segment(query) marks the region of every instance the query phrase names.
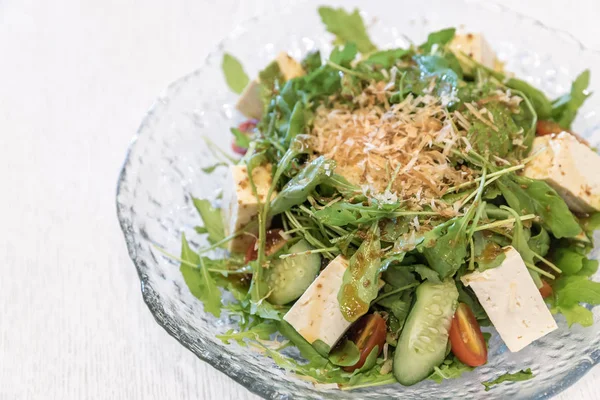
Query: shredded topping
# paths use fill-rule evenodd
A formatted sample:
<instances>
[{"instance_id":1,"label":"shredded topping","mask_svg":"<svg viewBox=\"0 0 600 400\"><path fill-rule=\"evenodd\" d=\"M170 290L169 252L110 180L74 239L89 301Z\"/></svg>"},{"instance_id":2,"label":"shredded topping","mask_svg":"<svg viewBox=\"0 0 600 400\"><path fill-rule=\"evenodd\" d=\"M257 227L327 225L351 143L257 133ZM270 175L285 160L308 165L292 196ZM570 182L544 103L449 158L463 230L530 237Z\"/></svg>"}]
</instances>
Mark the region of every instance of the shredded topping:
<instances>
[{"instance_id":1,"label":"shredded topping","mask_svg":"<svg viewBox=\"0 0 600 400\"><path fill-rule=\"evenodd\" d=\"M389 82L372 83L362 94L356 97L353 105L335 104L332 109L321 106L317 109L312 134L312 146L316 152L336 161L337 172L356 185L362 186L364 192L370 191L371 196L386 202L398 199L404 201L409 209L419 210L424 206L429 206L442 212L456 213L455 208L439 199L448 188L473 180L479 173L468 168L457 168L449 163L448 157L454 149L471 148L470 144L456 128L455 121L465 130L471 125L458 111L451 117L440 98L428 94L416 97L410 94L399 104L390 105L388 101ZM476 116L492 126L489 115L484 116L479 109Z\"/></svg>"}]
</instances>

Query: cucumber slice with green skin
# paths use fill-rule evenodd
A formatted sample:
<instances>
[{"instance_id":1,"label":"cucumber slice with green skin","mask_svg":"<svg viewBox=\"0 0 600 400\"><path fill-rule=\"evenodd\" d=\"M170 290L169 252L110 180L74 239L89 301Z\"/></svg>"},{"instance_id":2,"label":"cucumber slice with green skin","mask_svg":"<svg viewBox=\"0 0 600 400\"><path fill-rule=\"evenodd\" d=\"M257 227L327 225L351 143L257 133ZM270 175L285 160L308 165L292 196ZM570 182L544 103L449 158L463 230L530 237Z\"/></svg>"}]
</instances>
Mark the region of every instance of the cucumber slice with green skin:
<instances>
[{"instance_id":1,"label":"cucumber slice with green skin","mask_svg":"<svg viewBox=\"0 0 600 400\"><path fill-rule=\"evenodd\" d=\"M321 256L317 253L305 254L276 260L267 271L266 276L266 281L271 291L268 300L271 304L281 305L286 304L300 297L306 290L314 280L318 274L321 264ZM289 253L298 253L310 251L314 249L303 239L290 247Z\"/></svg>"},{"instance_id":2,"label":"cucumber slice with green skin","mask_svg":"<svg viewBox=\"0 0 600 400\"><path fill-rule=\"evenodd\" d=\"M443 282L438 284L427 282L423 283L416 289L416 301L407 319L396 348L393 366L393 374L401 384L407 386L412 385L426 378L433 372L434 368L443 362L446 355L450 325L458 303L458 293L455 283L452 279L447 279Z\"/></svg>"}]
</instances>

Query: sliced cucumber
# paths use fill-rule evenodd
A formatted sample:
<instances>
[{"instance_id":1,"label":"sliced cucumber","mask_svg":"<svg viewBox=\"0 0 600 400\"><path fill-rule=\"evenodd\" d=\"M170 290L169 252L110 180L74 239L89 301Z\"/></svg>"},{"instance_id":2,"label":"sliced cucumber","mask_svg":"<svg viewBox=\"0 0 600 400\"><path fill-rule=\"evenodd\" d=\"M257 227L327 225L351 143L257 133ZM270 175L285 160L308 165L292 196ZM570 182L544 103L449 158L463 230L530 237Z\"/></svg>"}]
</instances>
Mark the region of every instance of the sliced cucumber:
<instances>
[{"instance_id":1,"label":"sliced cucumber","mask_svg":"<svg viewBox=\"0 0 600 400\"><path fill-rule=\"evenodd\" d=\"M394 358L393 369L394 376L402 384L407 386L412 385L424 379L432 373L435 367L442 363L446 355L450 325L457 306L458 292L455 283L452 279L448 279L441 283L424 282L416 289L416 301L407 319L406 323L399 339Z\"/></svg>"},{"instance_id":2,"label":"sliced cucumber","mask_svg":"<svg viewBox=\"0 0 600 400\"><path fill-rule=\"evenodd\" d=\"M286 304L300 297L306 290L314 280L318 274L321 263L321 256L317 253L293 256L283 259L276 260L271 267L267 270L266 281L271 292L267 300L273 304L281 305ZM314 249L304 240L301 240L289 248L289 253L300 253L309 251Z\"/></svg>"}]
</instances>

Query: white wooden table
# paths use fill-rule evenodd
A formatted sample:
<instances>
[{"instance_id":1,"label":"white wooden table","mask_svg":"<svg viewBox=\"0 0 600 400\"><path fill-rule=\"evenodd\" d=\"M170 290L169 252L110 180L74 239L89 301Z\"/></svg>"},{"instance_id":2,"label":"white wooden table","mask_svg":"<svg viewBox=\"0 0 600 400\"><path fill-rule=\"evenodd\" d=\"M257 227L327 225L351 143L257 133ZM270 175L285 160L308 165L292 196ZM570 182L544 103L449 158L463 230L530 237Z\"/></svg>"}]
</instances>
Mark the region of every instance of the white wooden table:
<instances>
[{"instance_id":1,"label":"white wooden table","mask_svg":"<svg viewBox=\"0 0 600 400\"><path fill-rule=\"evenodd\" d=\"M213 46L239 22L267 8L268 1L226 0L104 0L58 0L54 1L0 0L0 182L0 360L0 399L50 399L71 400L94 399L253 399L258 398L184 349L155 323L141 298L138 278L128 257L115 212L115 181L129 142L147 108L170 81L195 69ZM596 0L577 0L566 5L560 0L503 0L506 5L525 14L534 15L547 24L570 31L589 46L600 50L600 36L596 34L600 5ZM598 367L558 399L599 399L600 389L594 381L600 378Z\"/></svg>"}]
</instances>

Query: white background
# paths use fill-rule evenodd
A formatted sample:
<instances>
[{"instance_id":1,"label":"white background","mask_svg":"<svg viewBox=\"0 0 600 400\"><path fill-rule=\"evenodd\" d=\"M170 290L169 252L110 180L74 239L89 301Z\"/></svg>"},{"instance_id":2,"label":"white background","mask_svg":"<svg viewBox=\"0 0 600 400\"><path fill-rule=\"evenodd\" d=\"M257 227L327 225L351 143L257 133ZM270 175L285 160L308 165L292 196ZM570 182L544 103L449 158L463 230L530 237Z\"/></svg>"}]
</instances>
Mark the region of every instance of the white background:
<instances>
[{"instance_id":1,"label":"white background","mask_svg":"<svg viewBox=\"0 0 600 400\"><path fill-rule=\"evenodd\" d=\"M268 1L204 0L97 0L60 0L52 1L0 0L0 219L0 399L125 399L129 400L148 399L248 399L257 398L183 348L154 322L141 297L138 278L128 256L115 213L115 189L117 176L129 142L147 108L168 83L198 67L211 48L239 22L270 7ZM505 6L536 17L548 25L570 31L589 47L600 49L599 21L600 1L529 0L504 0ZM558 398L563 399L599 399L600 389L593 381L600 378L599 367Z\"/></svg>"}]
</instances>

